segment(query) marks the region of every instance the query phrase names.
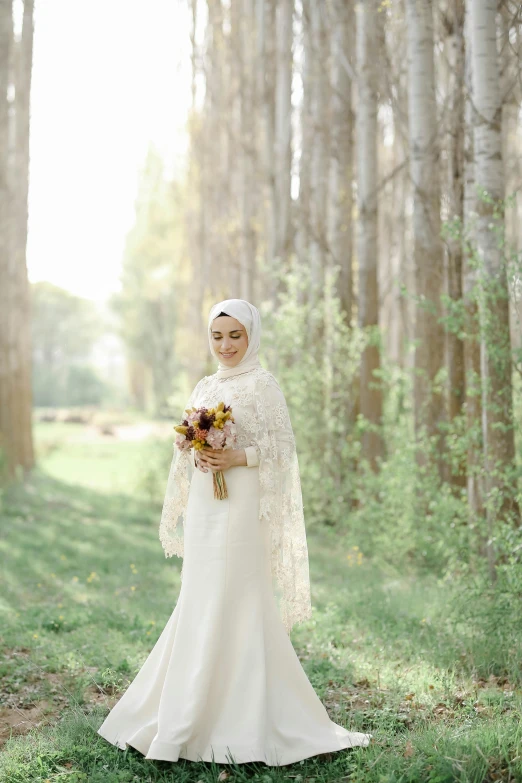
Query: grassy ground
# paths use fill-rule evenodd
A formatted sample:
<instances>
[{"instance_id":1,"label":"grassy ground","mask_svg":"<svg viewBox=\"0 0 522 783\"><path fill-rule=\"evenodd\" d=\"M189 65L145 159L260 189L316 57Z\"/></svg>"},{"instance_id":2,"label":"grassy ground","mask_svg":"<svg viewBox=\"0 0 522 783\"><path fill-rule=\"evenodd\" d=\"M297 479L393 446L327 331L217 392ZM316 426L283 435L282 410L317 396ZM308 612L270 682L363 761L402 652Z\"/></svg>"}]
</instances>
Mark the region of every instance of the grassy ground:
<instances>
[{"instance_id":1,"label":"grassy ground","mask_svg":"<svg viewBox=\"0 0 522 783\"><path fill-rule=\"evenodd\" d=\"M88 439L81 443L69 424L58 433L51 424L39 427L40 468L25 486L13 487L3 500L0 545L2 564L0 576L0 718L4 745L0 760L0 781L11 783L54 781L78 782L258 780L262 783L289 779L297 783L346 780L361 783L403 781L522 781L520 649L499 649L499 638L483 638L480 628L461 622L448 608L456 603L451 587L428 576L417 576L379 567L350 538L309 531L314 619L293 631L293 644L311 681L333 719L347 728L374 733L372 746L318 757L278 769L259 764L232 766L181 761L177 764L147 761L136 751L121 752L95 734L105 714L142 664L175 606L179 589L179 560L165 560L157 535L159 508L134 491L148 453L140 440Z\"/></svg>"}]
</instances>

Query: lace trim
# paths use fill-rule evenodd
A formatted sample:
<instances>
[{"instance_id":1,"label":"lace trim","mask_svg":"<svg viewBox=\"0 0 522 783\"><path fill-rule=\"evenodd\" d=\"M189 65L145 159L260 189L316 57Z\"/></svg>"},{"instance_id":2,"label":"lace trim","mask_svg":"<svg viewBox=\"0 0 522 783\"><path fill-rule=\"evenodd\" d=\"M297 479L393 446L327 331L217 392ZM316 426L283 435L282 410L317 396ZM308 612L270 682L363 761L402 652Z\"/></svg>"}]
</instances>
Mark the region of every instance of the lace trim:
<instances>
[{"instance_id":1,"label":"lace trim","mask_svg":"<svg viewBox=\"0 0 522 783\"><path fill-rule=\"evenodd\" d=\"M238 447L255 446L259 462L260 500L260 522L269 526L271 547L271 568L274 590L281 616L288 634L294 624L310 619L312 615L308 556L299 468L293 431L284 394L272 373L262 368L255 368L245 373L227 378L218 378L214 375L206 376L198 383L185 407L214 404L222 399L232 405L238 433ZM191 462L188 458L191 452L181 452L175 448L168 481L160 525L160 539L167 557L174 554L183 558L182 526L190 488Z\"/></svg>"}]
</instances>

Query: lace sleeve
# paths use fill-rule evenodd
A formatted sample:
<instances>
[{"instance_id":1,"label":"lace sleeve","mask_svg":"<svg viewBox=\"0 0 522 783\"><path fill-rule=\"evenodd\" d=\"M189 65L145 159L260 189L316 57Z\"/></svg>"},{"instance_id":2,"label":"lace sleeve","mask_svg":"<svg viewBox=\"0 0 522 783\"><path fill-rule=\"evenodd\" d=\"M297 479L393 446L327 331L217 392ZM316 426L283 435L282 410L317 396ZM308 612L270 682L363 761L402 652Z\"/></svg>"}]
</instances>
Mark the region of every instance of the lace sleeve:
<instances>
[{"instance_id":1,"label":"lace sleeve","mask_svg":"<svg viewBox=\"0 0 522 783\"><path fill-rule=\"evenodd\" d=\"M183 541L183 531L184 517L189 495L190 483L194 469L193 464L193 449L181 451L173 443L173 454L169 472L159 528L159 536L166 558L175 555L183 559L184 552ZM198 382L190 396L185 408L189 408L193 406L201 385L204 379Z\"/></svg>"},{"instance_id":2,"label":"lace sleeve","mask_svg":"<svg viewBox=\"0 0 522 783\"><path fill-rule=\"evenodd\" d=\"M311 604L308 554L299 469L295 441L285 397L274 376L267 372L256 379L254 398L258 428L256 447L259 457L260 499L260 522L269 526L271 545L271 566L274 591L282 618L288 633L293 625L312 617Z\"/></svg>"}]
</instances>

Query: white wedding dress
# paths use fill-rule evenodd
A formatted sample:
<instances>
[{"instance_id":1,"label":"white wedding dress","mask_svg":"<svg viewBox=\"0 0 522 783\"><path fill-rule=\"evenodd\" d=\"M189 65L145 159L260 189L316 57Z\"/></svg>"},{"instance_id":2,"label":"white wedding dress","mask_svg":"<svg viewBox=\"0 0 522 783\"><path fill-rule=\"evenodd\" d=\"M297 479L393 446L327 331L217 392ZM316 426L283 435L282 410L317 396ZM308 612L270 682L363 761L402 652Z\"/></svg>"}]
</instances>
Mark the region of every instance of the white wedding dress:
<instances>
[{"instance_id":1,"label":"white wedding dress","mask_svg":"<svg viewBox=\"0 0 522 783\"><path fill-rule=\"evenodd\" d=\"M212 474L191 467L184 510L183 543L176 544L172 552L183 555L182 583L178 599L169 621L138 674L103 723L97 733L118 747L132 746L147 758L174 762L180 759L224 763L264 762L269 765L285 765L321 753L368 744L372 735L349 731L331 721L299 662L278 608L271 579L271 547L269 527L260 523L259 447L253 436L255 416L253 389L268 372L262 369L221 380L209 375L198 384L188 403L197 407L215 405L222 400L231 405L238 432L237 447L247 449L248 466L231 468L224 473L228 490L228 499L214 499ZM193 465L192 449L185 456Z\"/></svg>"}]
</instances>

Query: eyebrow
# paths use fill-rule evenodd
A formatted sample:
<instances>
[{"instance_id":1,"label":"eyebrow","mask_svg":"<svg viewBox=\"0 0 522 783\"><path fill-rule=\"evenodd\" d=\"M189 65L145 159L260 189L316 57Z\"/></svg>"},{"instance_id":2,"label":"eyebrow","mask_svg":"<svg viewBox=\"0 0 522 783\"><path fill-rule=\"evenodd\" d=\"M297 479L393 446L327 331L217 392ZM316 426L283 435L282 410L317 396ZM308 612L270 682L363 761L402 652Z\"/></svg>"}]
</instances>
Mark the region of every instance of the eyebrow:
<instances>
[{"instance_id":1,"label":"eyebrow","mask_svg":"<svg viewBox=\"0 0 522 783\"><path fill-rule=\"evenodd\" d=\"M240 328L236 329L234 329L229 331L230 335L231 334L235 332L240 332L244 330ZM214 334L222 334L222 332L218 330L212 330L211 333Z\"/></svg>"}]
</instances>

